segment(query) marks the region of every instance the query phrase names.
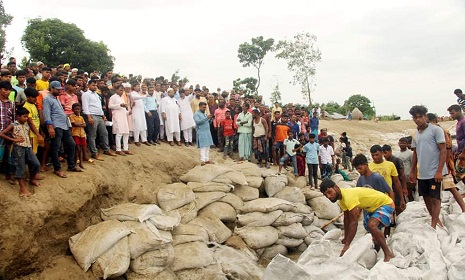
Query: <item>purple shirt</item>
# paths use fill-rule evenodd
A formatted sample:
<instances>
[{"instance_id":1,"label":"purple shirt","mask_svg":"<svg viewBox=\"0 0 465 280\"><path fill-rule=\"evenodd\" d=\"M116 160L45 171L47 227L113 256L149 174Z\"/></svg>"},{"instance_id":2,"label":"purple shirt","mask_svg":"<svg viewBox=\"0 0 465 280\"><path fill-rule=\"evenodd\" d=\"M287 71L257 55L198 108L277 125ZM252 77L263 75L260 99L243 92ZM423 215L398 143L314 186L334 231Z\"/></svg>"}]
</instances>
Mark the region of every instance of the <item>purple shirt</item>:
<instances>
[{"instance_id":1,"label":"purple shirt","mask_svg":"<svg viewBox=\"0 0 465 280\"><path fill-rule=\"evenodd\" d=\"M458 152L462 152L464 150L465 146L465 117L464 117L458 121L456 125L456 138L458 146Z\"/></svg>"}]
</instances>

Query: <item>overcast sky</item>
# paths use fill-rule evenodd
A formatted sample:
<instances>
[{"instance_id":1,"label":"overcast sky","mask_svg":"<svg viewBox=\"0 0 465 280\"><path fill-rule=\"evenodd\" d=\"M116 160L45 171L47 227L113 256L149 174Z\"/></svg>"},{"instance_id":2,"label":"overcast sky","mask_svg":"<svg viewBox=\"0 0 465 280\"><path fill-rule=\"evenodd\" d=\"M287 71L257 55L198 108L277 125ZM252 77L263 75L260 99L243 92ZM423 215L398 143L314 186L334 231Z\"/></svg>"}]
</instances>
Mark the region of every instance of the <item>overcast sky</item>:
<instances>
[{"instance_id":1,"label":"overcast sky","mask_svg":"<svg viewBox=\"0 0 465 280\"><path fill-rule=\"evenodd\" d=\"M352 94L363 94L373 101L378 114L385 115L393 113L409 119L408 109L413 105L422 104L439 115L447 115L447 107L456 101L452 91L456 88L465 88L465 16L465 0L452 0L330 1L274 1L163 0L63 1L4 0L5 11L15 17L7 32L7 48L14 48L13 55L19 59L28 54L21 47L20 40L29 18L58 18L63 21L73 23L84 30L86 38L106 43L115 59L115 72L140 74L146 77L164 76L168 78L178 68L182 77L187 76L191 83L205 85L212 91L218 87L228 90L232 88L232 80L257 75L253 68L243 68L237 57L238 45L258 35L277 40L288 38L299 32L310 32L318 37L317 44L322 53L322 61L317 65L316 86L313 95L314 102L336 101L341 104ZM259 92L269 104L270 93L276 82L280 83L283 102L305 103L300 94L300 87L291 85L292 74L288 71L285 62L277 59L271 53L266 56L262 72L262 82Z\"/></svg>"}]
</instances>

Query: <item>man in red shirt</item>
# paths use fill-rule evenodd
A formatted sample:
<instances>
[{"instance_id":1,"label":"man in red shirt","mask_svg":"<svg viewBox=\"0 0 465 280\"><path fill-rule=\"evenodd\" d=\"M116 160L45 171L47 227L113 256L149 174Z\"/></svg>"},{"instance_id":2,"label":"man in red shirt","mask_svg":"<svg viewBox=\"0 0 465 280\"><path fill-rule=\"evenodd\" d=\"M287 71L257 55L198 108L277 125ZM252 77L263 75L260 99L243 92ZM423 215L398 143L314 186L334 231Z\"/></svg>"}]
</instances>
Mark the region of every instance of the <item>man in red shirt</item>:
<instances>
[{"instance_id":1,"label":"man in red shirt","mask_svg":"<svg viewBox=\"0 0 465 280\"><path fill-rule=\"evenodd\" d=\"M220 131L219 126L220 128L221 123L225 118L225 113L230 110L226 108L224 99L220 99L218 103L218 108L215 110L214 115L213 125L217 132L218 138L218 148L219 148L218 152L223 152L224 146L224 138Z\"/></svg>"},{"instance_id":2,"label":"man in red shirt","mask_svg":"<svg viewBox=\"0 0 465 280\"><path fill-rule=\"evenodd\" d=\"M224 151L223 159L225 159L228 154L232 157L233 155L233 151L234 145L233 147L234 137L235 133L234 122L231 117L231 112L227 109L225 113L225 119L222 120L220 124L218 129L219 133L224 140L224 148L223 153Z\"/></svg>"}]
</instances>

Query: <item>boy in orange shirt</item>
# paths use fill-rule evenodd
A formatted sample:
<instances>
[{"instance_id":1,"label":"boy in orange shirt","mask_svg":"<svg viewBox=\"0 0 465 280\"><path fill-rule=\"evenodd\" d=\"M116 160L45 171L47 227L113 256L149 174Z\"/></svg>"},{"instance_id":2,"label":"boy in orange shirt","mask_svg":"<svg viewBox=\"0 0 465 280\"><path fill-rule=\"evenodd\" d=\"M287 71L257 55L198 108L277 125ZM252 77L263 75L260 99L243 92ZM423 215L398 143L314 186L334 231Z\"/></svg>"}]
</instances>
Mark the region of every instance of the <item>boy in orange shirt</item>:
<instances>
[{"instance_id":1,"label":"boy in orange shirt","mask_svg":"<svg viewBox=\"0 0 465 280\"><path fill-rule=\"evenodd\" d=\"M75 155L76 164L79 160L79 167L84 169L83 162L85 160L93 162L87 158L86 151L87 147L86 136L84 129L86 125L85 121L81 114L81 107L79 103L74 103L72 106L73 113L69 117L70 121L72 125L72 135L74 140L76 144L76 157Z\"/></svg>"}]
</instances>

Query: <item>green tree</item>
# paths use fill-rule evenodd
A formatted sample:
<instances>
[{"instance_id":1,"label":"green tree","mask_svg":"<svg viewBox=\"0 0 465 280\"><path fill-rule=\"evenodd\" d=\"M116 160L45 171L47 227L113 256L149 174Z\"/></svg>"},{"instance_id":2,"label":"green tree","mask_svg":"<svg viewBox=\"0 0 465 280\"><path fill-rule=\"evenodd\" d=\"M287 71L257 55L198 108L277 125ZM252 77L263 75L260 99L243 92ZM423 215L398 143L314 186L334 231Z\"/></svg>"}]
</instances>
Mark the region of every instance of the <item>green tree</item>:
<instances>
[{"instance_id":1,"label":"green tree","mask_svg":"<svg viewBox=\"0 0 465 280\"><path fill-rule=\"evenodd\" d=\"M7 14L4 8L3 1L4 0L0 0L0 62L4 60L3 59L5 55L6 33L5 28L9 25L10 25L13 18L14 17L9 14Z\"/></svg>"},{"instance_id":2,"label":"green tree","mask_svg":"<svg viewBox=\"0 0 465 280\"><path fill-rule=\"evenodd\" d=\"M189 81L190 80L186 77L185 77L181 79L181 77L179 75L179 70L178 68L175 72L175 73L172 74L171 78L171 82L176 83L181 80L182 81L185 83L188 83Z\"/></svg>"},{"instance_id":3,"label":"green tree","mask_svg":"<svg viewBox=\"0 0 465 280\"><path fill-rule=\"evenodd\" d=\"M243 91L245 96L249 96L253 95L256 91L257 79L256 79L252 77L248 77L248 78L241 79L239 78L233 81L233 89L237 92Z\"/></svg>"},{"instance_id":4,"label":"green tree","mask_svg":"<svg viewBox=\"0 0 465 280\"><path fill-rule=\"evenodd\" d=\"M277 51L276 57L287 61L287 65L289 70L294 73L293 80L293 84L299 84L301 87L303 97L308 99L310 108L312 108L312 99L311 94L315 85L314 82L314 78L316 71L316 63L321 60L321 52L315 45L317 38L315 35L308 33L299 33L294 36L293 40L280 40L274 49Z\"/></svg>"},{"instance_id":5,"label":"green tree","mask_svg":"<svg viewBox=\"0 0 465 280\"><path fill-rule=\"evenodd\" d=\"M334 113L345 114L345 108L336 102L332 101L329 101L329 102L323 105L322 104L322 108L324 108L326 112L330 113Z\"/></svg>"},{"instance_id":6,"label":"green tree","mask_svg":"<svg viewBox=\"0 0 465 280\"><path fill-rule=\"evenodd\" d=\"M264 58L268 51L272 50L274 43L274 39L270 38L265 41L262 35L258 37L250 39L252 43L245 42L239 45L238 56L239 60L243 67L248 67L252 66L257 69L257 83L255 89L254 94L258 94L258 90L261 81L260 72L261 66L262 68Z\"/></svg>"},{"instance_id":7,"label":"green tree","mask_svg":"<svg viewBox=\"0 0 465 280\"><path fill-rule=\"evenodd\" d=\"M42 61L48 65L55 66L60 64L69 63L74 67L90 72L97 70L102 72L113 68L114 64L114 58L112 57L108 48L103 42L95 42L88 39L84 36L84 32L74 24L65 23L58 19L45 19L37 18L29 20L28 24L21 39L22 45L29 53L32 59Z\"/></svg>"},{"instance_id":8,"label":"green tree","mask_svg":"<svg viewBox=\"0 0 465 280\"><path fill-rule=\"evenodd\" d=\"M343 106L345 110L352 111L355 109L353 108L358 108L362 113L370 118L376 115L375 114L374 108L371 104L372 102L366 97L360 94L356 94L351 96L345 101Z\"/></svg>"},{"instance_id":9,"label":"green tree","mask_svg":"<svg viewBox=\"0 0 465 280\"><path fill-rule=\"evenodd\" d=\"M279 86L279 82L277 82L271 94L271 96L270 100L273 105L276 102L281 102L281 94Z\"/></svg>"}]
</instances>

